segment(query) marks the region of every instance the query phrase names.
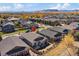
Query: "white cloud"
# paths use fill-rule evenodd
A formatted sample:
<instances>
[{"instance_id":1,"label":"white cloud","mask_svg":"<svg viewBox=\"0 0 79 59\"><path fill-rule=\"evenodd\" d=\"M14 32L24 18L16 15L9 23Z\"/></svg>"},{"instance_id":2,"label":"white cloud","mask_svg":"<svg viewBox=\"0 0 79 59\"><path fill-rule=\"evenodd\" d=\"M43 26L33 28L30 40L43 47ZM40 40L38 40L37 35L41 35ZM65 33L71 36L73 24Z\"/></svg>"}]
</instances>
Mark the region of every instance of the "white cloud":
<instances>
[{"instance_id":1,"label":"white cloud","mask_svg":"<svg viewBox=\"0 0 79 59\"><path fill-rule=\"evenodd\" d=\"M14 4L14 8L16 9L20 9L24 8L24 5L20 4Z\"/></svg>"},{"instance_id":2,"label":"white cloud","mask_svg":"<svg viewBox=\"0 0 79 59\"><path fill-rule=\"evenodd\" d=\"M24 5L20 4L15 4L12 6L5 6L7 5L0 6L0 11L2 12L7 11L11 11L12 9L15 10L20 10L24 8Z\"/></svg>"},{"instance_id":3,"label":"white cloud","mask_svg":"<svg viewBox=\"0 0 79 59\"><path fill-rule=\"evenodd\" d=\"M62 4L58 4L54 7L49 8L51 9L60 9L61 5Z\"/></svg>"},{"instance_id":4,"label":"white cloud","mask_svg":"<svg viewBox=\"0 0 79 59\"><path fill-rule=\"evenodd\" d=\"M62 7L60 8L65 9L71 5L68 3L64 3Z\"/></svg>"},{"instance_id":5,"label":"white cloud","mask_svg":"<svg viewBox=\"0 0 79 59\"><path fill-rule=\"evenodd\" d=\"M66 9L71 5L68 3L64 3L63 5L59 4L56 5L56 6L49 8L51 9L55 9L62 10Z\"/></svg>"},{"instance_id":6,"label":"white cloud","mask_svg":"<svg viewBox=\"0 0 79 59\"><path fill-rule=\"evenodd\" d=\"M9 6L0 6L0 11L7 11L11 9L11 7Z\"/></svg>"}]
</instances>

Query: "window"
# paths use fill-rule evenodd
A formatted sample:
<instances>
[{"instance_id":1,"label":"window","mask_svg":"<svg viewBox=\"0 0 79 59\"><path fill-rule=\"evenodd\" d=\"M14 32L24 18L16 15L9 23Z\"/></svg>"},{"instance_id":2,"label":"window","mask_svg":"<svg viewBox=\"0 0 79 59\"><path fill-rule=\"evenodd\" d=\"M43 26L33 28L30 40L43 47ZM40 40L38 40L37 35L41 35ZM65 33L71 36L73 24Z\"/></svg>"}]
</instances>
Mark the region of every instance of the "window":
<instances>
[{"instance_id":1,"label":"window","mask_svg":"<svg viewBox=\"0 0 79 59\"><path fill-rule=\"evenodd\" d=\"M38 45L38 46L42 46L41 42L39 40Z\"/></svg>"},{"instance_id":2,"label":"window","mask_svg":"<svg viewBox=\"0 0 79 59\"><path fill-rule=\"evenodd\" d=\"M34 40L36 41L43 40L44 38L43 37L39 37Z\"/></svg>"}]
</instances>

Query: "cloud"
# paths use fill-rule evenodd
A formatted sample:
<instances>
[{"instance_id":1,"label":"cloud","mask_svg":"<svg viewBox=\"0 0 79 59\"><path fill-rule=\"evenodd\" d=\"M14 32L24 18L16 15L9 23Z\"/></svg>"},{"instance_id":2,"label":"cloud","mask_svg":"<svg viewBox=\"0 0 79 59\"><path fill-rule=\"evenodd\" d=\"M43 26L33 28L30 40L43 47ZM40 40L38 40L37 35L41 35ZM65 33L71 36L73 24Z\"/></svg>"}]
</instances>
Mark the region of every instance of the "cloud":
<instances>
[{"instance_id":1,"label":"cloud","mask_svg":"<svg viewBox=\"0 0 79 59\"><path fill-rule=\"evenodd\" d=\"M14 9L20 9L24 8L24 5L22 4L14 4Z\"/></svg>"},{"instance_id":2,"label":"cloud","mask_svg":"<svg viewBox=\"0 0 79 59\"><path fill-rule=\"evenodd\" d=\"M23 10L24 9L24 5L19 3L17 4L13 4L13 6L7 5L5 5L1 6L0 4L0 11L3 12L14 10L15 11Z\"/></svg>"},{"instance_id":3,"label":"cloud","mask_svg":"<svg viewBox=\"0 0 79 59\"><path fill-rule=\"evenodd\" d=\"M71 5L68 3L64 3L62 7L60 8L65 9Z\"/></svg>"},{"instance_id":4,"label":"cloud","mask_svg":"<svg viewBox=\"0 0 79 59\"><path fill-rule=\"evenodd\" d=\"M66 9L71 5L68 3L64 3L63 5L59 4L56 5L56 6L49 8L51 9L55 9L62 10Z\"/></svg>"},{"instance_id":5,"label":"cloud","mask_svg":"<svg viewBox=\"0 0 79 59\"><path fill-rule=\"evenodd\" d=\"M0 11L7 11L11 9L11 7L9 6L0 6Z\"/></svg>"},{"instance_id":6,"label":"cloud","mask_svg":"<svg viewBox=\"0 0 79 59\"><path fill-rule=\"evenodd\" d=\"M56 6L49 8L52 9L60 9L61 5L62 4L57 4Z\"/></svg>"},{"instance_id":7,"label":"cloud","mask_svg":"<svg viewBox=\"0 0 79 59\"><path fill-rule=\"evenodd\" d=\"M30 3L27 4L15 3L13 4L9 5L11 4L5 5L7 4L1 5L0 6L0 10L1 12L8 11L28 11L39 10L38 6L39 7L42 7L39 9L46 9L44 8L49 9L54 9L63 10L70 9L68 8L72 5L70 3L66 3L62 4L63 3L57 3L55 6L51 7L53 5L52 3L51 6L47 7L43 6L45 5L41 6L40 4L30 4L32 3L28 4Z\"/></svg>"}]
</instances>

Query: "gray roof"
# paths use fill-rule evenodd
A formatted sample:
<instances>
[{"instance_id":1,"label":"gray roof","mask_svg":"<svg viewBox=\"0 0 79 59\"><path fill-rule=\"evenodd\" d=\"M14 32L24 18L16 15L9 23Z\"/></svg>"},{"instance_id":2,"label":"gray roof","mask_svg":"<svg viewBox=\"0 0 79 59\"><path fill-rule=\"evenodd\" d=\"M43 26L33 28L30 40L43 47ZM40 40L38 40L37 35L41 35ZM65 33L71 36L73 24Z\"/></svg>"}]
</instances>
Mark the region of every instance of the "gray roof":
<instances>
[{"instance_id":1,"label":"gray roof","mask_svg":"<svg viewBox=\"0 0 79 59\"><path fill-rule=\"evenodd\" d=\"M27 25L27 20L24 20L20 19L19 22L23 25Z\"/></svg>"},{"instance_id":2,"label":"gray roof","mask_svg":"<svg viewBox=\"0 0 79 59\"><path fill-rule=\"evenodd\" d=\"M77 27L78 27L79 22L72 22L70 25L70 26Z\"/></svg>"},{"instance_id":3,"label":"gray roof","mask_svg":"<svg viewBox=\"0 0 79 59\"><path fill-rule=\"evenodd\" d=\"M48 29L54 31L55 31L63 33L63 32L65 29L66 28L57 27L59 26L55 26Z\"/></svg>"},{"instance_id":4,"label":"gray roof","mask_svg":"<svg viewBox=\"0 0 79 59\"><path fill-rule=\"evenodd\" d=\"M2 31L2 27L0 27L0 31Z\"/></svg>"},{"instance_id":5,"label":"gray roof","mask_svg":"<svg viewBox=\"0 0 79 59\"><path fill-rule=\"evenodd\" d=\"M54 38L54 34L55 35L58 33L53 31L47 30L43 30L39 32L41 34L51 38Z\"/></svg>"},{"instance_id":6,"label":"gray roof","mask_svg":"<svg viewBox=\"0 0 79 59\"><path fill-rule=\"evenodd\" d=\"M30 32L28 33L24 33L20 36L28 40L29 42L34 43L35 39L39 37L43 37L43 36L34 32Z\"/></svg>"},{"instance_id":7,"label":"gray roof","mask_svg":"<svg viewBox=\"0 0 79 59\"><path fill-rule=\"evenodd\" d=\"M14 25L13 22L9 22L7 23L3 23L2 26L10 25Z\"/></svg>"},{"instance_id":8,"label":"gray roof","mask_svg":"<svg viewBox=\"0 0 79 59\"><path fill-rule=\"evenodd\" d=\"M56 21L60 20L59 19L51 18L47 18L49 19L45 19L45 20L53 22Z\"/></svg>"},{"instance_id":9,"label":"gray roof","mask_svg":"<svg viewBox=\"0 0 79 59\"><path fill-rule=\"evenodd\" d=\"M28 47L27 43L26 45L21 39L20 40L18 36L10 36L12 37L8 37L4 39L0 42L0 47L1 55L5 55L5 53L6 53L12 49L19 46L20 47Z\"/></svg>"},{"instance_id":10,"label":"gray roof","mask_svg":"<svg viewBox=\"0 0 79 59\"><path fill-rule=\"evenodd\" d=\"M64 25L66 26L60 26L58 27L63 28L69 30L69 31L73 29L73 27L69 25Z\"/></svg>"},{"instance_id":11,"label":"gray roof","mask_svg":"<svg viewBox=\"0 0 79 59\"><path fill-rule=\"evenodd\" d=\"M7 19L10 21L15 20L16 21L20 19L21 18L19 18L12 17Z\"/></svg>"},{"instance_id":12,"label":"gray roof","mask_svg":"<svg viewBox=\"0 0 79 59\"><path fill-rule=\"evenodd\" d=\"M60 21L67 21L67 19L60 19Z\"/></svg>"}]
</instances>

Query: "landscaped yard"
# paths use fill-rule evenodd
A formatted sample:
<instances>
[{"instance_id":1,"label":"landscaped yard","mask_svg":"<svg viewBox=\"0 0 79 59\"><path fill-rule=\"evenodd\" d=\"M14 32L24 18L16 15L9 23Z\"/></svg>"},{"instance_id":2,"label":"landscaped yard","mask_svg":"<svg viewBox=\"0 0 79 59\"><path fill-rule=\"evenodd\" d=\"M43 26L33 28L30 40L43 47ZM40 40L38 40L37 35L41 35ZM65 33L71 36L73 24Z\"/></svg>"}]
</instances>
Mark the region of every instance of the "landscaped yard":
<instances>
[{"instance_id":1,"label":"landscaped yard","mask_svg":"<svg viewBox=\"0 0 79 59\"><path fill-rule=\"evenodd\" d=\"M1 32L0 31L0 35L3 35L5 33Z\"/></svg>"},{"instance_id":2,"label":"landscaped yard","mask_svg":"<svg viewBox=\"0 0 79 59\"><path fill-rule=\"evenodd\" d=\"M27 31L25 30L20 30L10 33L6 33L0 32L1 37L2 35L11 34L19 34Z\"/></svg>"}]
</instances>

